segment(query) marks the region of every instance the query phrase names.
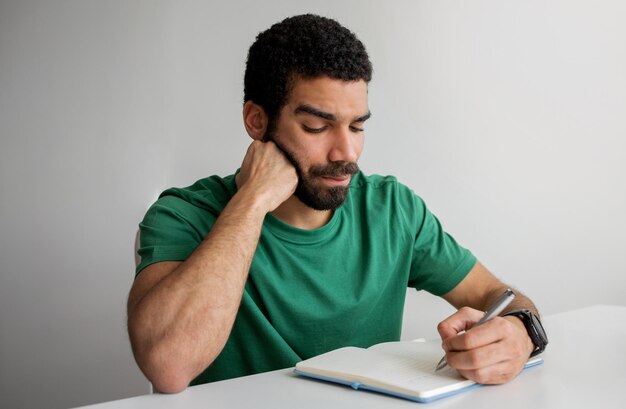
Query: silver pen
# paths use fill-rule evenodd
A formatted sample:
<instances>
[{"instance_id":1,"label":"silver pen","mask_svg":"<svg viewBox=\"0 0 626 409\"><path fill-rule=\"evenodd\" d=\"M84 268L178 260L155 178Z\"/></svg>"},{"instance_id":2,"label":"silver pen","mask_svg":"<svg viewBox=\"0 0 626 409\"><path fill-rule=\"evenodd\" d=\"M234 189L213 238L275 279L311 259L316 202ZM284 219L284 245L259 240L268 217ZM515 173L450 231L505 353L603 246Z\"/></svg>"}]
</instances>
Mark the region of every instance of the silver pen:
<instances>
[{"instance_id":1,"label":"silver pen","mask_svg":"<svg viewBox=\"0 0 626 409\"><path fill-rule=\"evenodd\" d=\"M502 296L499 297L491 307L487 310L483 316L472 328L479 326L492 319L499 315L508 305L512 302L516 295L511 289L507 289ZM438 371L442 369L448 365L445 354L439 362L435 370Z\"/></svg>"}]
</instances>

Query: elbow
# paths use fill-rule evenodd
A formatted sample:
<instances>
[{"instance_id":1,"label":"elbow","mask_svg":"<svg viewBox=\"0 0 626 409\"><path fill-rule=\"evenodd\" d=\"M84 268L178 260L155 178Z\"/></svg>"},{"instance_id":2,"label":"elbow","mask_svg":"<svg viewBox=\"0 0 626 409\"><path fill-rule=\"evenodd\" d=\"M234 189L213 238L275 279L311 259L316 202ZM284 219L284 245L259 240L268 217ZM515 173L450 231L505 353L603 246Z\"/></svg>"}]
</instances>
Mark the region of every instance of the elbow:
<instances>
[{"instance_id":1,"label":"elbow","mask_svg":"<svg viewBox=\"0 0 626 409\"><path fill-rule=\"evenodd\" d=\"M187 388L189 383L185 378L177 376L157 376L150 380L155 392L167 394L174 394L182 392Z\"/></svg>"},{"instance_id":2,"label":"elbow","mask_svg":"<svg viewBox=\"0 0 626 409\"><path fill-rule=\"evenodd\" d=\"M143 351L136 350L138 348L133 348L134 355L137 363L140 369L153 386L155 392L170 394L180 393L188 387L192 378L188 374L185 368L173 360L164 358L169 355L158 352L159 348L149 348Z\"/></svg>"},{"instance_id":3,"label":"elbow","mask_svg":"<svg viewBox=\"0 0 626 409\"><path fill-rule=\"evenodd\" d=\"M144 365L140 365L141 370L152 384L155 392L170 394L180 393L188 387L191 380L184 368L174 363L168 363L155 358L147 360Z\"/></svg>"},{"instance_id":4,"label":"elbow","mask_svg":"<svg viewBox=\"0 0 626 409\"><path fill-rule=\"evenodd\" d=\"M195 352L181 346L179 341L165 340L154 341L154 337L139 336L129 324L129 334L134 357L141 371L152 384L155 391L160 393L173 394L182 392L187 388L192 380L211 364L217 354L210 353L211 359L206 361Z\"/></svg>"}]
</instances>

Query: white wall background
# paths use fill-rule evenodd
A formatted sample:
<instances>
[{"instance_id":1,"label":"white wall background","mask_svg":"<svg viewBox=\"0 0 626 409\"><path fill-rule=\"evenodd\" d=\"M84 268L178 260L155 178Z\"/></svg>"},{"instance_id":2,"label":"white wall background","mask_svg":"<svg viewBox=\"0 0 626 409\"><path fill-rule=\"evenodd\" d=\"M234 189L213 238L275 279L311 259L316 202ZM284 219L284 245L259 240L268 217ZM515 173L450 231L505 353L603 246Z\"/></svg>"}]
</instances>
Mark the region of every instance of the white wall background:
<instances>
[{"instance_id":1,"label":"white wall background","mask_svg":"<svg viewBox=\"0 0 626 409\"><path fill-rule=\"evenodd\" d=\"M239 165L248 144L240 119L244 62L247 49L258 32L289 15L310 11L336 18L357 33L368 48L376 70L370 91L371 120L361 167L368 173L394 174L422 196L451 232L500 277L531 294L545 314L601 303L625 305L626 200L626 3L618 0L344 1L225 1L0 1L0 406L9 408L68 407L148 393L148 384L134 365L125 330L125 299L133 278L133 249L137 224L159 192L172 185L187 185L209 174L229 174ZM435 336L435 323L451 311L446 304L428 295L411 293L405 337Z\"/></svg>"}]
</instances>

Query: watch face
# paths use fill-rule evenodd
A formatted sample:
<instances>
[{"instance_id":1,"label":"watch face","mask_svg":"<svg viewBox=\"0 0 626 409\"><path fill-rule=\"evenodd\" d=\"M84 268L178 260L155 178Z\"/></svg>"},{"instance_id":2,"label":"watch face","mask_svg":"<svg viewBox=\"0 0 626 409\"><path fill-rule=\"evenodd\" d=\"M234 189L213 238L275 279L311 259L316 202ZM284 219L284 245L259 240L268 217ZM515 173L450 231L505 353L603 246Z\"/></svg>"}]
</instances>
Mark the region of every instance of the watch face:
<instances>
[{"instance_id":1,"label":"watch face","mask_svg":"<svg viewBox=\"0 0 626 409\"><path fill-rule=\"evenodd\" d=\"M533 313L529 314L532 322L532 326L536 333L538 337L543 343L544 345L548 343L548 339L544 329L538 318Z\"/></svg>"}]
</instances>

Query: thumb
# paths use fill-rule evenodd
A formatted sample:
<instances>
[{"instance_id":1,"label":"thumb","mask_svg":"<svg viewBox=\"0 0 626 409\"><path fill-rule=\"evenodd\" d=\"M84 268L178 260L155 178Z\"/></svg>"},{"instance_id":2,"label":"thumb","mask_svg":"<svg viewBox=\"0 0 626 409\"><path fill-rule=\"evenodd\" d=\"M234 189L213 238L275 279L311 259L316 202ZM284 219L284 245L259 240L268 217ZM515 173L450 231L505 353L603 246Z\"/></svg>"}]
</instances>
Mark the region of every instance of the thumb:
<instances>
[{"instance_id":1,"label":"thumb","mask_svg":"<svg viewBox=\"0 0 626 409\"><path fill-rule=\"evenodd\" d=\"M458 333L454 327L448 322L448 318L438 324L437 329L442 341L446 339L457 335Z\"/></svg>"},{"instance_id":2,"label":"thumb","mask_svg":"<svg viewBox=\"0 0 626 409\"><path fill-rule=\"evenodd\" d=\"M463 307L440 323L437 328L441 338L444 340L450 337L455 336L460 332L465 331L473 327L482 317L484 313L481 311L468 307Z\"/></svg>"}]
</instances>

